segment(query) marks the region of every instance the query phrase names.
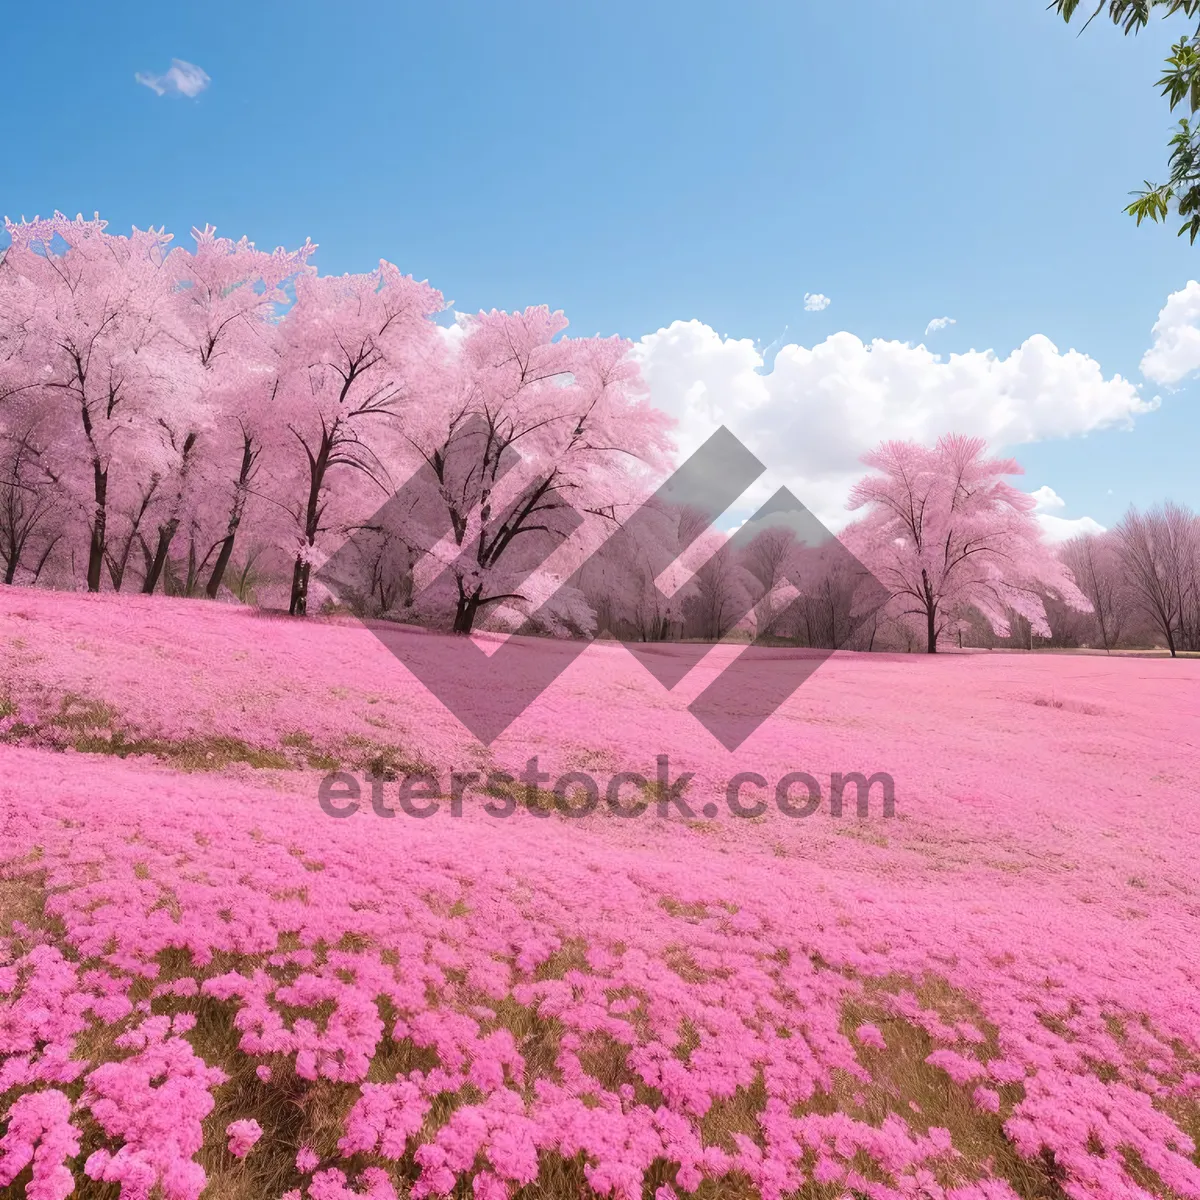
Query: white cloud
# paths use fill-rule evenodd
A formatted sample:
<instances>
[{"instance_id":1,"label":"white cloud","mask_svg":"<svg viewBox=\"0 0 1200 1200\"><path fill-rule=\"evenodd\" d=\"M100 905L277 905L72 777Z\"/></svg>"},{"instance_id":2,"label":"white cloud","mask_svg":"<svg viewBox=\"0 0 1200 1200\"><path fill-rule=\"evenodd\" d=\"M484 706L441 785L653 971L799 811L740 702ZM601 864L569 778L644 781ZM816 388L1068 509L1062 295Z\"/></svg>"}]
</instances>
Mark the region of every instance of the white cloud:
<instances>
[{"instance_id":1,"label":"white cloud","mask_svg":"<svg viewBox=\"0 0 1200 1200\"><path fill-rule=\"evenodd\" d=\"M1105 532L1105 528L1092 518L1087 516L1073 519L1060 517L1038 512L1036 518L1041 526L1043 535L1046 541L1052 543L1062 542L1081 534L1097 534Z\"/></svg>"},{"instance_id":2,"label":"white cloud","mask_svg":"<svg viewBox=\"0 0 1200 1200\"><path fill-rule=\"evenodd\" d=\"M830 298L820 293L805 293L804 298L804 305L805 311L814 312L822 311L828 307L831 302Z\"/></svg>"},{"instance_id":3,"label":"white cloud","mask_svg":"<svg viewBox=\"0 0 1200 1200\"><path fill-rule=\"evenodd\" d=\"M949 317L938 317L931 320L926 327L925 334L927 336L933 333L940 332L950 326L956 324L956 319Z\"/></svg>"},{"instance_id":4,"label":"white cloud","mask_svg":"<svg viewBox=\"0 0 1200 1200\"><path fill-rule=\"evenodd\" d=\"M458 350L466 336L472 319L470 314L453 311L453 323L442 325L438 324L437 328L447 347L454 351Z\"/></svg>"},{"instance_id":5,"label":"white cloud","mask_svg":"<svg viewBox=\"0 0 1200 1200\"><path fill-rule=\"evenodd\" d=\"M1182 290L1170 294L1152 330L1153 342L1141 360L1141 370L1148 379L1161 384L1175 384L1200 367L1200 283L1192 279Z\"/></svg>"},{"instance_id":6,"label":"white cloud","mask_svg":"<svg viewBox=\"0 0 1200 1200\"><path fill-rule=\"evenodd\" d=\"M205 71L196 65L174 58L171 67L162 75L141 72L135 73L135 81L152 89L157 95L176 94L194 98L210 84L211 80Z\"/></svg>"},{"instance_id":7,"label":"white cloud","mask_svg":"<svg viewBox=\"0 0 1200 1200\"><path fill-rule=\"evenodd\" d=\"M755 505L784 483L827 524L838 528L849 518L843 506L850 486L866 472L859 457L885 438L931 443L947 431L984 436L994 448L1081 434L1111 426L1130 426L1135 416L1158 407L1118 374L1106 379L1097 361L1077 351L1060 352L1046 337L1036 334L1004 358L988 351L940 356L904 342L878 340L866 344L848 332L835 333L810 349L793 343L779 348L772 371L761 374L762 356L751 340L725 339L699 320L681 321L644 337L634 346L655 404L680 419L675 436L682 454L690 453L723 423L767 465L769 479L746 496Z\"/></svg>"},{"instance_id":8,"label":"white cloud","mask_svg":"<svg viewBox=\"0 0 1200 1200\"><path fill-rule=\"evenodd\" d=\"M1036 500L1034 512L1041 513L1065 507L1066 501L1046 484L1029 494Z\"/></svg>"},{"instance_id":9,"label":"white cloud","mask_svg":"<svg viewBox=\"0 0 1200 1200\"><path fill-rule=\"evenodd\" d=\"M1034 514L1041 527L1045 539L1052 543L1062 542L1080 534L1093 534L1105 532L1105 528L1091 517L1071 518L1054 515L1054 511L1066 508L1066 502L1051 486L1043 485L1029 494L1035 499Z\"/></svg>"}]
</instances>

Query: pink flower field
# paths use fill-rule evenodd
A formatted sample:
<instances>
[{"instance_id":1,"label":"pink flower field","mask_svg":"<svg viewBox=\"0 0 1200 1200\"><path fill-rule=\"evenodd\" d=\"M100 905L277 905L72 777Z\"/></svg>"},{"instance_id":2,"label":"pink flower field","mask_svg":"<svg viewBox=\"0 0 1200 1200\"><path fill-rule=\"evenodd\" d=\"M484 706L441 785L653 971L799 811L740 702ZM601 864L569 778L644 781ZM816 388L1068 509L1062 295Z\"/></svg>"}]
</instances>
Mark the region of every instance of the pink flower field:
<instances>
[{"instance_id":1,"label":"pink flower field","mask_svg":"<svg viewBox=\"0 0 1200 1200\"><path fill-rule=\"evenodd\" d=\"M822 1200L1200 1197L1200 748L1200 661L1115 656L989 653L834 656L735 752L727 752L686 709L736 649L720 646L669 693L618 643L594 643L485 751L362 625L344 618L289 620L230 605L176 599L3 589L0 598L0 1181L4 1196L249 1200L422 1197L808 1198ZM602 802L584 816L585 788L551 786L564 773L641 774L620 796L646 810L627 819ZM832 812L832 774L890 775L896 808L887 816L877 787L863 816L849 791L841 816ZM776 782L802 771L822 789L811 816L788 815L774 803ZM323 812L318 792L333 771L358 780L358 809L342 819ZM438 812L418 820L398 803L405 775L435 774ZM487 774L520 775L533 755L546 780L535 790ZM438 635L398 629L386 635L436 650ZM752 817L732 813L726 785L750 772L738 796Z\"/></svg>"}]
</instances>

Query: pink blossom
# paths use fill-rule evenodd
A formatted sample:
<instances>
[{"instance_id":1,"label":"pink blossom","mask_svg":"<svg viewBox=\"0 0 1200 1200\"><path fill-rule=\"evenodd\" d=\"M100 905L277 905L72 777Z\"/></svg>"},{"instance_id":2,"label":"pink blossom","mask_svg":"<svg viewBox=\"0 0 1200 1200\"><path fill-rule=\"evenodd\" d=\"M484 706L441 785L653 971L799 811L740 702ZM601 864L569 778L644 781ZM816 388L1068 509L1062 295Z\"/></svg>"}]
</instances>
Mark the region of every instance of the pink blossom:
<instances>
[{"instance_id":1,"label":"pink blossom","mask_svg":"<svg viewBox=\"0 0 1200 1200\"><path fill-rule=\"evenodd\" d=\"M886 1041L876 1025L866 1023L859 1026L856 1031L856 1036L863 1045L879 1050L886 1050Z\"/></svg>"},{"instance_id":2,"label":"pink blossom","mask_svg":"<svg viewBox=\"0 0 1200 1200\"><path fill-rule=\"evenodd\" d=\"M931 665L842 654L821 666L821 686L799 692L755 736L754 763L771 781L795 769L795 728L818 772L865 762L890 764L905 821L865 821L854 838L834 818L721 820L697 829L681 818L488 818L468 795L461 818L387 821L366 808L349 821L325 819L314 801L320 773L303 766L180 772L147 760L0 745L0 872L36 900L0 941L0 1078L9 1097L0 1171L33 1170L52 1196L108 1180L128 1199L195 1200L226 1141L202 1144L224 1071L204 1061L211 1021L226 1022L232 1068L258 1092L291 1089L294 1071L346 1090L340 1153L369 1156L376 1174L323 1170L310 1146L296 1156L309 1200L411 1189L416 1197L534 1186L548 1155L579 1160L594 1191L640 1200L652 1166L671 1163L676 1191L722 1186L737 1171L765 1198L798 1193L807 1161L819 1183L895 1200L959 1170L952 1141L901 1094L879 1126L829 1108L830 1094L876 1094L875 1057L922 1038L950 1096L1003 1118L1013 1152L1033 1162L1052 1151L1070 1196L1134 1196L1121 1148L1131 1147L1175 1195L1200 1194L1194 1147L1169 1101L1195 1094L1199 920L1188 900L1200 815L1177 805L1169 828L1112 783L1110 748L1156 798L1163 746L1192 737L1194 664L1118 658L957 655ZM282 750L290 730L308 728L321 747L348 754L386 718L442 775L471 762L472 740L356 627L332 620L300 625L233 608L172 599L0 589L0 678L40 695L39 712L59 713L66 696L89 694L164 740L206 729ZM586 750L654 772L656 753L670 744L672 769L695 771L688 791L722 804L724 784L747 760L699 738L685 702L655 686L622 646L596 644L490 749L496 763L520 771L533 744L547 772L575 769ZM763 1098L729 1148L704 1144L706 1115L755 1093ZM951 1200L1013 1200L992 1166L978 1182L944 1188ZM1100 714L1034 705L1051 672L1059 694L1104 709ZM344 696L313 691L323 661L345 670ZM67 1126L88 1122L100 1140L82 1163ZM727 648L716 646L697 667L697 687L716 676ZM1200 791L1195 763L1181 756L1176 787ZM1161 881L1150 902L1128 879ZM1098 751L1062 759L1064 743Z\"/></svg>"},{"instance_id":3,"label":"pink blossom","mask_svg":"<svg viewBox=\"0 0 1200 1200\"><path fill-rule=\"evenodd\" d=\"M79 1152L79 1131L71 1122L71 1105L67 1097L56 1088L43 1091L27 1093L17 1098L6 1114L7 1128L0 1140L0 1184L10 1185L28 1164L32 1163L32 1175L24 1193L30 1200L63 1200L74 1191L75 1183L70 1168L65 1164Z\"/></svg>"},{"instance_id":4,"label":"pink blossom","mask_svg":"<svg viewBox=\"0 0 1200 1200\"><path fill-rule=\"evenodd\" d=\"M230 1153L239 1158L243 1158L261 1137L263 1132L257 1121L253 1119L242 1119L231 1122L226 1128L226 1134L229 1140L228 1145Z\"/></svg>"}]
</instances>

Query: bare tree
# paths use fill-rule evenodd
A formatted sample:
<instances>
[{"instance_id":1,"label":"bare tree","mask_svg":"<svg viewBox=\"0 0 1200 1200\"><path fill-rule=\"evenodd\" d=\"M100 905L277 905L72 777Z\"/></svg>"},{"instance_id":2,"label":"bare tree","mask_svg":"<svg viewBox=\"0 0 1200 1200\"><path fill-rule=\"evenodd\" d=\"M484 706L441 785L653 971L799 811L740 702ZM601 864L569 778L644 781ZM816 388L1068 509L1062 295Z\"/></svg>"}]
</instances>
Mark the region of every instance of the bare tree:
<instances>
[{"instance_id":1,"label":"bare tree","mask_svg":"<svg viewBox=\"0 0 1200 1200\"><path fill-rule=\"evenodd\" d=\"M56 502L55 489L60 482L45 464L34 426L26 426L18 432L4 436L2 446L4 458L0 471L0 562L3 566L3 583L13 584L23 563L31 570L35 583L62 534L61 526L53 520L61 506Z\"/></svg>"},{"instance_id":2,"label":"bare tree","mask_svg":"<svg viewBox=\"0 0 1200 1200\"><path fill-rule=\"evenodd\" d=\"M1114 529L1116 547L1134 603L1164 638L1172 658L1181 650L1200 649L1200 534L1196 516L1183 506L1168 501L1143 514L1132 508Z\"/></svg>"},{"instance_id":3,"label":"bare tree","mask_svg":"<svg viewBox=\"0 0 1200 1200\"><path fill-rule=\"evenodd\" d=\"M693 578L693 592L684 603L685 613L691 617L689 623L693 635L709 641L720 641L730 632L750 607L745 570L740 566L735 548L724 542L696 571Z\"/></svg>"},{"instance_id":4,"label":"bare tree","mask_svg":"<svg viewBox=\"0 0 1200 1200\"><path fill-rule=\"evenodd\" d=\"M1092 617L1103 648L1108 652L1118 644L1128 624L1129 597L1122 573L1122 564L1113 541L1108 535L1085 534L1069 540L1059 548L1059 557L1072 573L1078 586L1094 606Z\"/></svg>"},{"instance_id":5,"label":"bare tree","mask_svg":"<svg viewBox=\"0 0 1200 1200\"><path fill-rule=\"evenodd\" d=\"M773 527L762 530L743 551L742 562L744 567L761 588L755 607L755 624L758 637L769 634L787 605L777 602L777 588L786 581L786 569L796 551L796 538L789 528Z\"/></svg>"}]
</instances>

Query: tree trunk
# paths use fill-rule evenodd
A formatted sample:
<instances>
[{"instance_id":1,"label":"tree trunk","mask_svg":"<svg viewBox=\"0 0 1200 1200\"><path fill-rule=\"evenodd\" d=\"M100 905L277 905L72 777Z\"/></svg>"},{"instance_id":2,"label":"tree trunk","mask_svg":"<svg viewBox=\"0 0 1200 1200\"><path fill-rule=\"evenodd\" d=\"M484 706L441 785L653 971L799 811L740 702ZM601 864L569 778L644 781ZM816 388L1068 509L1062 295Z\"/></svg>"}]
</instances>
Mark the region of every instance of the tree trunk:
<instances>
[{"instance_id":1,"label":"tree trunk","mask_svg":"<svg viewBox=\"0 0 1200 1200\"><path fill-rule=\"evenodd\" d=\"M307 616L307 599L310 565L297 555L294 566L289 614L293 616Z\"/></svg>"},{"instance_id":2,"label":"tree trunk","mask_svg":"<svg viewBox=\"0 0 1200 1200\"><path fill-rule=\"evenodd\" d=\"M153 594L166 562L170 545L179 524L179 518L173 518L159 528L159 538L154 556L146 575L142 590L143 594Z\"/></svg>"},{"instance_id":3,"label":"tree trunk","mask_svg":"<svg viewBox=\"0 0 1200 1200\"><path fill-rule=\"evenodd\" d=\"M480 605L479 595L477 591L473 596L460 596L457 604L453 632L457 634L470 634Z\"/></svg>"},{"instance_id":4,"label":"tree trunk","mask_svg":"<svg viewBox=\"0 0 1200 1200\"><path fill-rule=\"evenodd\" d=\"M194 533L189 537L188 548L188 562L187 575L185 583L185 595L190 598L196 594L200 573L204 569L205 560L198 560Z\"/></svg>"},{"instance_id":5,"label":"tree trunk","mask_svg":"<svg viewBox=\"0 0 1200 1200\"><path fill-rule=\"evenodd\" d=\"M187 481L189 462L197 437L196 431L186 434L182 449L178 479L178 485L169 519L159 526L159 538L155 554L142 588L143 594L152 594L162 573L172 541L180 524L180 510L183 504Z\"/></svg>"},{"instance_id":6,"label":"tree trunk","mask_svg":"<svg viewBox=\"0 0 1200 1200\"><path fill-rule=\"evenodd\" d=\"M937 602L933 594L926 570L922 567L922 581L924 596L924 604L927 620L927 653L931 654L936 653L937 639L936 618Z\"/></svg>"},{"instance_id":7,"label":"tree trunk","mask_svg":"<svg viewBox=\"0 0 1200 1200\"><path fill-rule=\"evenodd\" d=\"M247 434L243 434L244 440L242 461L229 518L226 535L224 539L206 589L207 596L211 599L215 599L221 586L225 572L231 559L235 540L245 506L250 474L255 457L252 438Z\"/></svg>"},{"instance_id":8,"label":"tree trunk","mask_svg":"<svg viewBox=\"0 0 1200 1200\"><path fill-rule=\"evenodd\" d=\"M95 510L92 522L87 573L87 587L89 592L99 592L106 547L107 489L107 470L101 466L99 459L93 459Z\"/></svg>"},{"instance_id":9,"label":"tree trunk","mask_svg":"<svg viewBox=\"0 0 1200 1200\"><path fill-rule=\"evenodd\" d=\"M337 431L337 422L324 432L316 458L309 455L310 467L310 490L306 508L304 533L307 546L311 549L315 542L321 516L320 492ZM294 567L289 613L294 616L307 616L307 597L311 564L298 555Z\"/></svg>"},{"instance_id":10,"label":"tree trunk","mask_svg":"<svg viewBox=\"0 0 1200 1200\"><path fill-rule=\"evenodd\" d=\"M206 588L206 595L211 599L215 599L223 582L223 578L232 555L236 533L237 523L233 523L223 542Z\"/></svg>"},{"instance_id":11,"label":"tree trunk","mask_svg":"<svg viewBox=\"0 0 1200 1200\"><path fill-rule=\"evenodd\" d=\"M19 491L20 484L14 468L13 479L7 486L5 518L3 524L3 548L0 552L6 554L4 583L13 584L23 547L23 540L20 530L21 521Z\"/></svg>"},{"instance_id":12,"label":"tree trunk","mask_svg":"<svg viewBox=\"0 0 1200 1200\"><path fill-rule=\"evenodd\" d=\"M36 586L42 572L55 546L59 540L61 535L51 539L42 554L37 566L34 570L33 583Z\"/></svg>"},{"instance_id":13,"label":"tree trunk","mask_svg":"<svg viewBox=\"0 0 1200 1200\"><path fill-rule=\"evenodd\" d=\"M139 544L146 562L148 571L151 557L143 537L140 532L141 522L154 496L158 483L158 475L151 476L150 486L143 492L140 506L130 514L130 528L123 545L115 555L110 552L111 540L104 552L114 590L120 592L135 539Z\"/></svg>"}]
</instances>

